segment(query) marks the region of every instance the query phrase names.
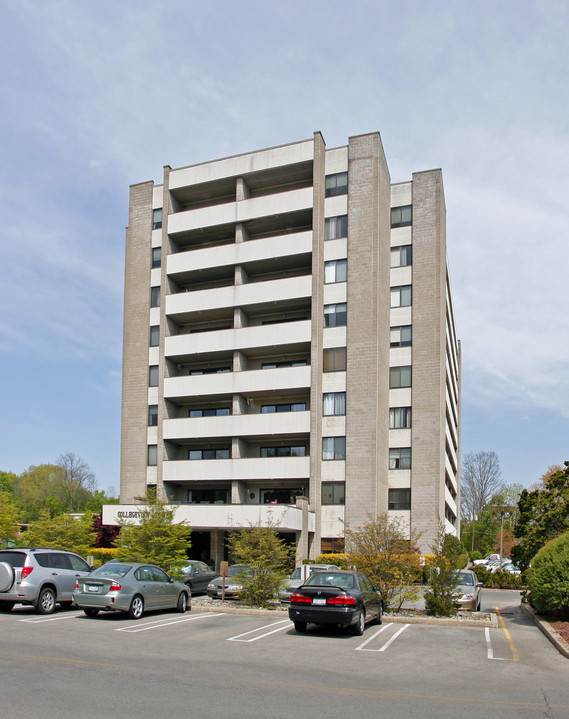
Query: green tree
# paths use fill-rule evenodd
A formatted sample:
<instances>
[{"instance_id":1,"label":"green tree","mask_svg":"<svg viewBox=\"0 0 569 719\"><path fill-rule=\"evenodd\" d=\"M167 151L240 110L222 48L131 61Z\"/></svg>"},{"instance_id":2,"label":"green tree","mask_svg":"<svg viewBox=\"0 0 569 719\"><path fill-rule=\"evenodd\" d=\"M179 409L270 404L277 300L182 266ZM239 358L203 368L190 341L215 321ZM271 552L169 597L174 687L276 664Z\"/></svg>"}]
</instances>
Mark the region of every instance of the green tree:
<instances>
[{"instance_id":1,"label":"green tree","mask_svg":"<svg viewBox=\"0 0 569 719\"><path fill-rule=\"evenodd\" d=\"M92 528L92 516L88 514L79 517L68 514L61 514L51 518L47 509L42 512L39 518L30 523L27 530L21 537L22 542L29 546L40 546L73 551L84 557L88 555L93 545L94 535Z\"/></svg>"},{"instance_id":2,"label":"green tree","mask_svg":"<svg viewBox=\"0 0 569 719\"><path fill-rule=\"evenodd\" d=\"M117 549L116 558L122 561L145 562L155 564L174 576L179 576L180 570L187 562L187 553L191 545L191 528L184 524L174 522L174 511L167 506L165 502L158 498L153 490L149 490L142 500L139 524L122 523L120 532L115 542Z\"/></svg>"},{"instance_id":3,"label":"green tree","mask_svg":"<svg viewBox=\"0 0 569 719\"><path fill-rule=\"evenodd\" d=\"M418 578L418 565L417 546L420 536L412 531L411 536L403 520L384 513L376 516L369 515L366 523L358 529L345 528L346 551L348 558L348 564L353 565L360 571L367 575L374 586L379 586L385 607L398 610L406 600L415 601L418 597L418 592L413 583Z\"/></svg>"},{"instance_id":4,"label":"green tree","mask_svg":"<svg viewBox=\"0 0 569 719\"><path fill-rule=\"evenodd\" d=\"M14 485L14 493L18 503L22 510L22 518L24 522L30 522L38 519L41 513L47 509L51 516L64 513L66 507L55 495L54 489L61 469L55 465L44 464L36 466L31 466L18 477Z\"/></svg>"},{"instance_id":5,"label":"green tree","mask_svg":"<svg viewBox=\"0 0 569 719\"><path fill-rule=\"evenodd\" d=\"M293 560L294 546L288 544L278 534L278 528L270 521L266 526L255 525L232 532L228 539L228 545L230 556L235 563L247 565L255 570L254 576L242 576L243 588L240 598L241 602L258 606L267 606L277 593L280 588Z\"/></svg>"},{"instance_id":6,"label":"green tree","mask_svg":"<svg viewBox=\"0 0 569 719\"><path fill-rule=\"evenodd\" d=\"M528 586L530 591L529 598L530 602L537 612L554 616L564 619L569 619L569 531L549 541L541 548L532 560L532 567L528 571Z\"/></svg>"},{"instance_id":7,"label":"green tree","mask_svg":"<svg viewBox=\"0 0 569 719\"><path fill-rule=\"evenodd\" d=\"M437 616L450 616L456 613L457 609L454 603L454 595L458 582L455 559L445 556L445 536L444 528L441 524L435 543L431 546L434 557L431 561L428 581L429 587L425 594L425 604L427 613Z\"/></svg>"},{"instance_id":8,"label":"green tree","mask_svg":"<svg viewBox=\"0 0 569 719\"><path fill-rule=\"evenodd\" d=\"M13 473L0 471L0 491L9 492L11 495L14 491L14 485L17 479L17 475Z\"/></svg>"},{"instance_id":9,"label":"green tree","mask_svg":"<svg viewBox=\"0 0 569 719\"><path fill-rule=\"evenodd\" d=\"M13 497L9 492L4 491L0 491L0 547L10 546L15 543L18 535L18 524L20 516L20 509L14 504Z\"/></svg>"},{"instance_id":10,"label":"green tree","mask_svg":"<svg viewBox=\"0 0 569 719\"><path fill-rule=\"evenodd\" d=\"M95 476L87 464L79 457L71 452L59 456L56 465L60 471L56 473L53 489L54 495L65 508L71 513L83 511L88 500L92 498L96 488Z\"/></svg>"},{"instance_id":11,"label":"green tree","mask_svg":"<svg viewBox=\"0 0 569 719\"><path fill-rule=\"evenodd\" d=\"M543 489L536 489L532 491L523 490L518 503L518 509L519 515L514 530L514 534L519 540L519 544L512 548L512 559L523 569L527 568L532 559L546 542L560 535L569 529L569 462L565 462L565 468L557 471L546 478Z\"/></svg>"}]
</instances>

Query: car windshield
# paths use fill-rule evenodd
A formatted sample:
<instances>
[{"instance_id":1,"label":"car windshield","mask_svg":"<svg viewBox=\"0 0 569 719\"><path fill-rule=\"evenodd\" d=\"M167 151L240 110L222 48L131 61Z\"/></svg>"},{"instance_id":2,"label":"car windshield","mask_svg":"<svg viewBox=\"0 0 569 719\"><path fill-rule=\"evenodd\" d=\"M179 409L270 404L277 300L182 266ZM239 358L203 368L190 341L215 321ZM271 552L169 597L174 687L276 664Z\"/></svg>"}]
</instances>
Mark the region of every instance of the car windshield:
<instances>
[{"instance_id":1,"label":"car windshield","mask_svg":"<svg viewBox=\"0 0 569 719\"><path fill-rule=\"evenodd\" d=\"M472 575L468 573L464 572L458 572L457 575L458 580L460 585L474 585L474 580Z\"/></svg>"},{"instance_id":2,"label":"car windshield","mask_svg":"<svg viewBox=\"0 0 569 719\"><path fill-rule=\"evenodd\" d=\"M352 589L355 585L353 575L349 574L334 573L322 571L319 571L312 574L305 583L305 586L332 586L347 589Z\"/></svg>"},{"instance_id":3,"label":"car windshield","mask_svg":"<svg viewBox=\"0 0 569 719\"><path fill-rule=\"evenodd\" d=\"M111 562L100 567L92 572L90 576L99 576L113 578L119 578L123 577L132 569L131 565L124 564L117 562Z\"/></svg>"},{"instance_id":4,"label":"car windshield","mask_svg":"<svg viewBox=\"0 0 569 719\"><path fill-rule=\"evenodd\" d=\"M236 577L245 575L250 577L253 573L253 570L249 567L241 565L234 565L231 567L229 567L227 576Z\"/></svg>"}]
</instances>

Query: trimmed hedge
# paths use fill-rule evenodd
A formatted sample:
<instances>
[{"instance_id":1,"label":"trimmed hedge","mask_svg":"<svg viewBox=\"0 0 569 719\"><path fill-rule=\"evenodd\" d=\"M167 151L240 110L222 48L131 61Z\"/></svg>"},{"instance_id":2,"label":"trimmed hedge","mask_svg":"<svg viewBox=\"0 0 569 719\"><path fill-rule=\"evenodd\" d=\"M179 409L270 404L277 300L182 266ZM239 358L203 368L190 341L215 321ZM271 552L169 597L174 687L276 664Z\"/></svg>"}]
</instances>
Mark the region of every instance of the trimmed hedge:
<instances>
[{"instance_id":1,"label":"trimmed hedge","mask_svg":"<svg viewBox=\"0 0 569 719\"><path fill-rule=\"evenodd\" d=\"M487 588L514 589L520 589L525 586L524 582L521 575L515 575L504 570L499 570L492 572L483 566L473 566L472 569L483 584Z\"/></svg>"},{"instance_id":2,"label":"trimmed hedge","mask_svg":"<svg viewBox=\"0 0 569 719\"><path fill-rule=\"evenodd\" d=\"M546 543L533 558L531 568L527 571L529 592L529 602L538 613L551 615L560 618L569 618L569 531Z\"/></svg>"},{"instance_id":3,"label":"trimmed hedge","mask_svg":"<svg viewBox=\"0 0 569 719\"><path fill-rule=\"evenodd\" d=\"M90 548L88 552L88 557L92 557L94 565L97 567L114 558L117 552L117 548Z\"/></svg>"}]
</instances>

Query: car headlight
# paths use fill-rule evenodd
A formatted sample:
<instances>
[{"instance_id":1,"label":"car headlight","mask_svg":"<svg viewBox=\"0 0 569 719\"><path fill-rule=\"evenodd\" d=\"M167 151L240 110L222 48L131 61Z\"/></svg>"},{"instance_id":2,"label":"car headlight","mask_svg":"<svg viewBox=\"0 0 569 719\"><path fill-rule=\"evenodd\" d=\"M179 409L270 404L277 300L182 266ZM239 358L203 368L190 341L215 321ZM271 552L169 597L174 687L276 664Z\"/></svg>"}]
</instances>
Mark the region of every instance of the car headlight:
<instances>
[{"instance_id":1,"label":"car headlight","mask_svg":"<svg viewBox=\"0 0 569 719\"><path fill-rule=\"evenodd\" d=\"M237 591L241 589L241 585L237 584L231 584L227 586L226 585L226 590L233 591Z\"/></svg>"},{"instance_id":2,"label":"car headlight","mask_svg":"<svg viewBox=\"0 0 569 719\"><path fill-rule=\"evenodd\" d=\"M468 594L466 594L462 595L461 600L464 601L468 601L474 599L474 594L470 593Z\"/></svg>"},{"instance_id":3,"label":"car headlight","mask_svg":"<svg viewBox=\"0 0 569 719\"><path fill-rule=\"evenodd\" d=\"M212 582L213 583L209 583L207 587L208 590L214 590L216 589L216 585Z\"/></svg>"}]
</instances>

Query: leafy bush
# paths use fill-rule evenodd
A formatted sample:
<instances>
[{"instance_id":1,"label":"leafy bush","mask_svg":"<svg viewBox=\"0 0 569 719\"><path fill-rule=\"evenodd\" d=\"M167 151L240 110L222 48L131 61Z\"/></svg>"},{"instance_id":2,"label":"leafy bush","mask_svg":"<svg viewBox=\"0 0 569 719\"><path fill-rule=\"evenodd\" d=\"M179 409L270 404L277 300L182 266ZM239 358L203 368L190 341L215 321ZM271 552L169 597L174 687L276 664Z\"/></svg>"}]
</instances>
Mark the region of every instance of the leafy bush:
<instances>
[{"instance_id":1,"label":"leafy bush","mask_svg":"<svg viewBox=\"0 0 569 719\"><path fill-rule=\"evenodd\" d=\"M321 564L330 564L339 566L342 569L346 569L348 565L348 556L344 553L327 553L327 554L319 554L314 563ZM312 560L308 560L304 563L312 563Z\"/></svg>"},{"instance_id":2,"label":"leafy bush","mask_svg":"<svg viewBox=\"0 0 569 719\"><path fill-rule=\"evenodd\" d=\"M286 575L291 568L295 548L284 541L278 534L276 526L269 522L268 526L251 526L247 529L242 529L231 533L228 539L229 554L232 560L239 564L244 564L256 570L253 576L245 575L241 578L243 589L240 595L240 602L257 606L268 606L278 592Z\"/></svg>"},{"instance_id":3,"label":"leafy bush","mask_svg":"<svg viewBox=\"0 0 569 719\"><path fill-rule=\"evenodd\" d=\"M48 510L43 510L38 519L29 523L27 531L20 536L21 543L31 546L39 546L72 551L84 557L90 553L94 537L92 530L92 521L90 513L79 517L69 514L61 514L55 517L50 517Z\"/></svg>"},{"instance_id":4,"label":"leafy bush","mask_svg":"<svg viewBox=\"0 0 569 719\"><path fill-rule=\"evenodd\" d=\"M499 570L492 572L483 566L477 566L472 568L479 580L487 588L514 589L520 589L524 586L524 582L522 576L513 574L504 570Z\"/></svg>"},{"instance_id":5,"label":"leafy bush","mask_svg":"<svg viewBox=\"0 0 569 719\"><path fill-rule=\"evenodd\" d=\"M482 553L477 550L476 550L471 553L470 560L473 562L477 560L482 559Z\"/></svg>"},{"instance_id":6,"label":"leafy bush","mask_svg":"<svg viewBox=\"0 0 569 719\"><path fill-rule=\"evenodd\" d=\"M95 566L99 566L115 558L118 550L115 548L102 548L94 547L88 550L88 556L92 557L94 561Z\"/></svg>"},{"instance_id":7,"label":"leafy bush","mask_svg":"<svg viewBox=\"0 0 569 719\"><path fill-rule=\"evenodd\" d=\"M427 613L436 616L453 616L457 611L454 600L454 594L459 581L456 572L456 567L458 556L455 551L450 553L455 556L451 558L445 556L445 550L448 550L449 543L447 539L449 535L445 535L443 526L441 525L436 539L432 547L434 556L430 562L427 574L429 587L424 596Z\"/></svg>"},{"instance_id":8,"label":"leafy bush","mask_svg":"<svg viewBox=\"0 0 569 719\"><path fill-rule=\"evenodd\" d=\"M529 600L531 604L538 613L551 615L560 618L569 618L569 532L566 532L545 544L532 560L532 566L528 573Z\"/></svg>"}]
</instances>

